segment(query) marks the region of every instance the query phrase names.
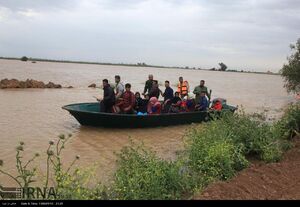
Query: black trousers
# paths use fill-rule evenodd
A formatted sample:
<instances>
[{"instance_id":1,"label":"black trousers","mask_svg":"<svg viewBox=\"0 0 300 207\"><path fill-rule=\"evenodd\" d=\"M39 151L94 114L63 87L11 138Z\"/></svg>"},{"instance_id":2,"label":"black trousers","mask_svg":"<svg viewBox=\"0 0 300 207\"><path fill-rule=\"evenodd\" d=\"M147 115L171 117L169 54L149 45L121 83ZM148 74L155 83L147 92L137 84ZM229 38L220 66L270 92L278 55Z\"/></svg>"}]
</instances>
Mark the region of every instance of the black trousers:
<instances>
[{"instance_id":1,"label":"black trousers","mask_svg":"<svg viewBox=\"0 0 300 207\"><path fill-rule=\"evenodd\" d=\"M115 103L101 101L100 104L100 112L108 113L112 113L112 107L114 104Z\"/></svg>"}]
</instances>

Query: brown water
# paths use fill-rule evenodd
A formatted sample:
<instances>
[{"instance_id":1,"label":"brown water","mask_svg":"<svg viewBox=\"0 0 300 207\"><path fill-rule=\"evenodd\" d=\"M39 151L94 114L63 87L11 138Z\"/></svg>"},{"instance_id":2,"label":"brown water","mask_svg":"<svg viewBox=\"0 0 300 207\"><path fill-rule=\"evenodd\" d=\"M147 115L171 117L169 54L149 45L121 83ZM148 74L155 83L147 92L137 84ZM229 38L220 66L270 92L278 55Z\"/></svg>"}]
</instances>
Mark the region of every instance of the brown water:
<instances>
[{"instance_id":1,"label":"brown water","mask_svg":"<svg viewBox=\"0 0 300 207\"><path fill-rule=\"evenodd\" d=\"M74 89L12 89L0 90L0 159L4 160L6 169L12 170L15 164L14 159L15 153L14 149L20 140L25 142L28 150L27 157L34 152L44 153L50 139L54 139L61 133L67 134L72 133L73 137L64 154L66 161L71 161L78 153L81 157L78 166L90 166L97 162L99 178L104 181L108 179L115 168L116 156L113 154L129 143L129 137L136 141L142 141L158 153L163 158L170 159L174 157L175 152L183 147L182 137L188 125L150 129L132 129L128 130L97 128L81 126L68 112L61 109L63 105L79 102L94 102L93 96L102 96L102 90L87 88L92 83L100 84L101 80L105 78L112 80L116 74L120 74L124 83L131 82L133 91L142 91L144 83L150 73L162 84L165 80L169 80L173 86L177 82L178 77L182 76L189 81L191 88L195 87L201 79L205 79L207 87L213 90L212 97L225 97L230 105L243 105L247 112L269 110L270 114L276 115L284 105L291 101L292 97L287 94L283 88L283 82L280 76L255 74L188 70L132 67L108 66L80 64L39 62L35 63L7 60L0 60L0 79L7 78L15 78L21 80L29 78L46 82L50 81L67 86L72 85ZM0 175L1 182L8 182L6 178ZM40 164L42 172L44 165Z\"/></svg>"}]
</instances>

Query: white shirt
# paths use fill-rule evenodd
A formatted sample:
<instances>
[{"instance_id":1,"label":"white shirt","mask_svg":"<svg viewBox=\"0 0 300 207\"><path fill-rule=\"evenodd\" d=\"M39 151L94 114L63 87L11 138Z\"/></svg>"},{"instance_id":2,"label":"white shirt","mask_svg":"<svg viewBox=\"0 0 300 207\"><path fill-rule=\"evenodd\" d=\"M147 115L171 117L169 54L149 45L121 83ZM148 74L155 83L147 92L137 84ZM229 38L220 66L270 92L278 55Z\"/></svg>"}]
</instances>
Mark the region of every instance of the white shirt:
<instances>
[{"instance_id":1,"label":"white shirt","mask_svg":"<svg viewBox=\"0 0 300 207\"><path fill-rule=\"evenodd\" d=\"M123 83L119 82L116 86L116 98L120 98L123 93L125 89Z\"/></svg>"}]
</instances>

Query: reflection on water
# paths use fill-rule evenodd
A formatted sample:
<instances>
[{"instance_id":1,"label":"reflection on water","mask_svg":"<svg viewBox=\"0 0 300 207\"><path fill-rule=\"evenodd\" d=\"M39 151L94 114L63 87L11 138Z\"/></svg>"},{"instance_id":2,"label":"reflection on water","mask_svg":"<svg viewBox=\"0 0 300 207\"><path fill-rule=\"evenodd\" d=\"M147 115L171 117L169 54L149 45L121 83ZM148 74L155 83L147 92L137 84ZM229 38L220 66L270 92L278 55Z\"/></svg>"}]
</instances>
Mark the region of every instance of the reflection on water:
<instances>
[{"instance_id":1,"label":"reflection on water","mask_svg":"<svg viewBox=\"0 0 300 207\"><path fill-rule=\"evenodd\" d=\"M110 129L86 127L80 125L68 112L61 109L63 105L81 102L94 102L93 96L102 96L102 90L87 88L92 82L99 85L102 79L107 78L112 81L115 74L120 74L124 83L131 82L133 91L142 91L144 82L150 72L161 84L166 80L170 81L171 85L175 85L179 76L182 76L189 81L191 88L197 85L201 79L205 79L208 88L213 90L212 97L225 97L229 103L235 105L243 105L246 111L251 112L267 109L271 113L278 114L278 110L292 99L283 88L283 83L280 76L223 72L201 71L173 69L148 68L71 64L38 62L34 64L27 62L4 60L0 60L0 79L9 78L25 79L30 78L46 82L50 81L67 86L72 85L74 89L20 89L0 90L0 138L1 142L0 149L0 158L7 162L6 167L12 169L15 164L12 160L14 159L14 148L20 140L24 141L29 149L29 153L42 152L46 150L49 140L55 138L62 133L67 134L72 133L73 137L64 154L66 160L70 162L77 154L81 155L80 165L85 167L97 161L101 169L98 174L106 180L115 168L116 156L113 154L129 143L129 136L135 141L143 141L145 145L150 147L162 157L171 160L176 151L183 147L182 136L188 126L175 126L151 129Z\"/></svg>"}]
</instances>

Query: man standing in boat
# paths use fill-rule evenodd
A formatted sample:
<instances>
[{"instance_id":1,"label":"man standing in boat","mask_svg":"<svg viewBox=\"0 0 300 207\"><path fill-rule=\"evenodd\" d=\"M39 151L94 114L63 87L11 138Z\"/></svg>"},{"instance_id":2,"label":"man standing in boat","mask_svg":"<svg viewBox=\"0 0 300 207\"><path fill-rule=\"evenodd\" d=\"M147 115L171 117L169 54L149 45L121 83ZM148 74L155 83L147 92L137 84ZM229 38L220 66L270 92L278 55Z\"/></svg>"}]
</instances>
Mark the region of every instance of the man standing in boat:
<instances>
[{"instance_id":1,"label":"man standing in boat","mask_svg":"<svg viewBox=\"0 0 300 207\"><path fill-rule=\"evenodd\" d=\"M150 93L151 88L152 90L153 80L153 75L151 74L149 74L148 79L145 83L144 92L143 91L142 95L147 95L145 94Z\"/></svg>"},{"instance_id":2,"label":"man standing in boat","mask_svg":"<svg viewBox=\"0 0 300 207\"><path fill-rule=\"evenodd\" d=\"M209 101L210 99L210 93L209 95L208 90L206 86L205 87L205 82L206 81L202 80L200 81L200 85L195 87L195 88L193 92L196 96L195 97L195 103L199 103L200 99L201 92L204 92L208 99Z\"/></svg>"},{"instance_id":3,"label":"man standing in boat","mask_svg":"<svg viewBox=\"0 0 300 207\"><path fill-rule=\"evenodd\" d=\"M115 78L116 88L115 86L116 92L116 99L117 101L120 97L121 99L122 93L123 95L125 88L124 90L124 86L122 82L121 84L120 76L118 75L116 75Z\"/></svg>"},{"instance_id":4,"label":"man standing in boat","mask_svg":"<svg viewBox=\"0 0 300 207\"><path fill-rule=\"evenodd\" d=\"M177 91L182 99L186 96L188 95L189 91L189 85L188 81L185 80L184 82L183 77L179 77L179 81Z\"/></svg>"},{"instance_id":5,"label":"man standing in boat","mask_svg":"<svg viewBox=\"0 0 300 207\"><path fill-rule=\"evenodd\" d=\"M111 113L112 111L112 107L115 103L115 99L116 100L114 91L110 85L109 84L107 79L103 79L103 87L104 93L103 98L102 100L98 99L96 100L100 101L100 112Z\"/></svg>"}]
</instances>

